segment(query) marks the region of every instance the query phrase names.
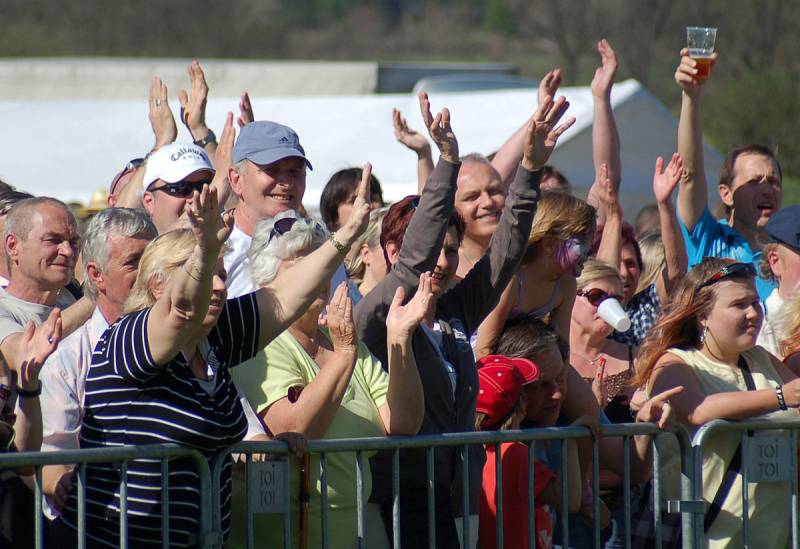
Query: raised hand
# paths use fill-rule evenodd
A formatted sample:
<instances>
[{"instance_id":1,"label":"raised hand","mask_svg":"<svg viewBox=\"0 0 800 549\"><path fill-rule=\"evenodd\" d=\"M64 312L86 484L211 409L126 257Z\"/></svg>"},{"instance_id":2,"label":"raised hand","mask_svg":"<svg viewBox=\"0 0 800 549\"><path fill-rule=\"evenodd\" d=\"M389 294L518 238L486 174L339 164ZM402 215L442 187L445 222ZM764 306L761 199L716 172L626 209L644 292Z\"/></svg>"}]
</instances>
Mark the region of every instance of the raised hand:
<instances>
[{"instance_id":1,"label":"raised hand","mask_svg":"<svg viewBox=\"0 0 800 549\"><path fill-rule=\"evenodd\" d=\"M606 39L602 39L597 45L597 50L600 55L601 61L601 66L596 70L590 85L593 96L597 98L609 98L618 66L617 56L610 44Z\"/></svg>"},{"instance_id":2,"label":"raised hand","mask_svg":"<svg viewBox=\"0 0 800 549\"><path fill-rule=\"evenodd\" d=\"M541 105L547 96L554 97L562 82L561 74L561 70L559 67L548 72L540 81L538 89L538 105Z\"/></svg>"},{"instance_id":3,"label":"raised hand","mask_svg":"<svg viewBox=\"0 0 800 549\"><path fill-rule=\"evenodd\" d=\"M149 93L149 119L155 138L154 151L175 141L177 134L177 129L175 120L172 112L168 104L168 92L166 86L159 77L154 77L151 81Z\"/></svg>"},{"instance_id":4,"label":"raised hand","mask_svg":"<svg viewBox=\"0 0 800 549\"><path fill-rule=\"evenodd\" d=\"M326 321L333 347L334 352L357 352L357 339L355 327L352 314L352 302L349 296L346 283L342 281L336 289L332 298L327 307L327 314Z\"/></svg>"},{"instance_id":5,"label":"raised hand","mask_svg":"<svg viewBox=\"0 0 800 549\"><path fill-rule=\"evenodd\" d=\"M204 73L200 66L199 61L194 59L188 69L190 81L190 92L188 93L184 90L180 90L178 95L181 108L181 120L187 127L195 140L204 138L208 131L205 120L205 112L208 94L209 89L205 79Z\"/></svg>"},{"instance_id":6,"label":"raised hand","mask_svg":"<svg viewBox=\"0 0 800 549\"><path fill-rule=\"evenodd\" d=\"M244 92L241 97L239 104L240 116L236 119L240 129L249 123L254 121L254 114L248 92Z\"/></svg>"},{"instance_id":7,"label":"raised hand","mask_svg":"<svg viewBox=\"0 0 800 549\"><path fill-rule=\"evenodd\" d=\"M676 420L671 406L669 402L670 397L680 393L684 390L684 386L677 386L658 394L646 401L636 415L635 421L640 422L657 423L658 427L663 430L671 429Z\"/></svg>"},{"instance_id":8,"label":"raised hand","mask_svg":"<svg viewBox=\"0 0 800 549\"><path fill-rule=\"evenodd\" d=\"M407 304L403 305L405 297L405 290L401 287L397 288L386 318L387 331L389 339L404 340L410 338L413 333L425 317L433 310L433 296L430 272L425 272L420 277L418 288L415 294Z\"/></svg>"},{"instance_id":9,"label":"raised hand","mask_svg":"<svg viewBox=\"0 0 800 549\"><path fill-rule=\"evenodd\" d=\"M362 177L357 190L356 198L352 206L350 215L342 227L335 232L336 239L342 244L349 248L352 243L365 231L369 223L370 203L370 197L369 193L370 187L369 182L372 170L372 165L368 161L364 166L362 172Z\"/></svg>"},{"instance_id":10,"label":"raised hand","mask_svg":"<svg viewBox=\"0 0 800 549\"><path fill-rule=\"evenodd\" d=\"M399 110L393 108L393 121L394 133L397 140L399 142L418 154L426 151L430 149L430 144L424 135L409 127L407 121L401 114Z\"/></svg>"},{"instance_id":11,"label":"raised hand","mask_svg":"<svg viewBox=\"0 0 800 549\"><path fill-rule=\"evenodd\" d=\"M607 216L615 215L622 216L621 206L619 202L618 192L608 175L608 165L602 164L598 175L599 191L597 197Z\"/></svg>"},{"instance_id":12,"label":"raised hand","mask_svg":"<svg viewBox=\"0 0 800 549\"><path fill-rule=\"evenodd\" d=\"M555 147L558 139L575 121L574 117L557 127L555 126L563 116L570 105L563 96L558 98L555 102L548 95L534 114L529 123L525 139L522 164L525 168L531 170L539 169L546 164Z\"/></svg>"},{"instance_id":13,"label":"raised hand","mask_svg":"<svg viewBox=\"0 0 800 549\"><path fill-rule=\"evenodd\" d=\"M674 153L668 165L664 168L664 158L658 157L656 161L653 179L653 190L657 203L662 204L667 204L671 203L672 194L679 182L683 169L683 162L681 157L678 153Z\"/></svg>"},{"instance_id":14,"label":"raised hand","mask_svg":"<svg viewBox=\"0 0 800 549\"><path fill-rule=\"evenodd\" d=\"M694 97L700 94L705 83L707 82L708 78L698 78L697 62L689 56L689 52L688 48L683 48L680 52L681 59L674 75L675 81L682 90L690 96ZM718 55L715 51L711 56L711 70L717 59Z\"/></svg>"},{"instance_id":15,"label":"raised hand","mask_svg":"<svg viewBox=\"0 0 800 549\"><path fill-rule=\"evenodd\" d=\"M186 209L188 220L198 245L203 251L216 255L230 234L233 227L233 215L229 212L220 215L220 208L216 188L204 185L201 192L194 191L192 202Z\"/></svg>"},{"instance_id":16,"label":"raised hand","mask_svg":"<svg viewBox=\"0 0 800 549\"><path fill-rule=\"evenodd\" d=\"M441 157L448 162L455 164L459 162L458 142L450 124L450 114L448 109L444 108L434 117L431 112L429 99L426 92L420 92L419 96L420 108L423 120L428 130L430 135L440 152Z\"/></svg>"},{"instance_id":17,"label":"raised hand","mask_svg":"<svg viewBox=\"0 0 800 549\"><path fill-rule=\"evenodd\" d=\"M606 359L602 357L599 360L599 364L596 369L594 378L592 382L592 390L600 408L603 409L606 407L608 400L608 390L607 375L605 367L606 367Z\"/></svg>"},{"instance_id":18,"label":"raised hand","mask_svg":"<svg viewBox=\"0 0 800 549\"><path fill-rule=\"evenodd\" d=\"M39 385L39 374L46 359L56 350L62 334L62 325L61 312L60 308L54 308L50 313L47 319L37 328L32 321L28 321L22 336L20 359L17 368L17 384L24 390L35 390Z\"/></svg>"}]
</instances>

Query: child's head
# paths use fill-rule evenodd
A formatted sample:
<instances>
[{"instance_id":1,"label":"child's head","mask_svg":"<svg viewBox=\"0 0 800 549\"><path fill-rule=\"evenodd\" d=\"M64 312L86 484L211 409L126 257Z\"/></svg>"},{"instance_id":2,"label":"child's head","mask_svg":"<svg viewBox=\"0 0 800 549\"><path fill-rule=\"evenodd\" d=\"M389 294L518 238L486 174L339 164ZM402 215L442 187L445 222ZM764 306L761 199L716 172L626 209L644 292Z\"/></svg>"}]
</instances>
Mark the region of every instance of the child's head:
<instances>
[{"instance_id":1,"label":"child's head","mask_svg":"<svg viewBox=\"0 0 800 549\"><path fill-rule=\"evenodd\" d=\"M553 192L543 192L537 208L528 242L526 255L524 261L528 262L534 259L540 260L544 257L550 257L562 273L573 276L578 276L583 262L590 252L596 226L594 208L583 201L569 194Z\"/></svg>"},{"instance_id":2,"label":"child's head","mask_svg":"<svg viewBox=\"0 0 800 549\"><path fill-rule=\"evenodd\" d=\"M543 427L555 425L560 413L562 403L566 393L565 352L568 356L568 348L565 343L550 326L537 319L527 319L510 323L503 332L498 342L497 352L507 357L524 358L534 363L538 369L538 378L524 387L526 406L525 420Z\"/></svg>"},{"instance_id":3,"label":"child's head","mask_svg":"<svg viewBox=\"0 0 800 549\"><path fill-rule=\"evenodd\" d=\"M539 372L535 364L525 358L511 358L500 355L490 355L478 361L479 390L477 405L476 430L504 430L518 428L526 413L525 395L523 391L524 386L538 380Z\"/></svg>"}]
</instances>

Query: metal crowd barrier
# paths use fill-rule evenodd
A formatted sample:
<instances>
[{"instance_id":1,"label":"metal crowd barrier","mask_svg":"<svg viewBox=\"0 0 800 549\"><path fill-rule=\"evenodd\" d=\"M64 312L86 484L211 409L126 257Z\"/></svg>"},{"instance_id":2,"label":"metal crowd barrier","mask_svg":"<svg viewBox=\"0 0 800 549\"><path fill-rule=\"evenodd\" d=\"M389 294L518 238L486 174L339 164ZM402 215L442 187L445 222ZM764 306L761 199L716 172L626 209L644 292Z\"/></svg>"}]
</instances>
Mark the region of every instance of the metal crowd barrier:
<instances>
[{"instance_id":1,"label":"metal crowd barrier","mask_svg":"<svg viewBox=\"0 0 800 549\"><path fill-rule=\"evenodd\" d=\"M800 548L800 532L798 525L798 466L797 459L799 419L734 421L714 420L699 428L692 440L692 464L694 469L691 495L692 501L682 502L685 515L692 524L688 531L692 539L684 529L684 547L706 547L704 528L704 518L707 508L703 493L703 453L713 436L722 433L738 433L741 450L741 464L740 473L734 482L741 482L745 487L750 482L789 482L791 487L791 507L789 511L791 524L791 546L795 549ZM742 533L745 547L752 547L750 536L749 489L742 489ZM774 509L774 517L780 520L786 509ZM764 437L766 431L785 431Z\"/></svg>"},{"instance_id":2,"label":"metal crowd barrier","mask_svg":"<svg viewBox=\"0 0 800 549\"><path fill-rule=\"evenodd\" d=\"M199 546L205 548L221 546L222 540L213 526L212 511L219 503L212 498L210 470L207 458L198 451L172 444L131 446L49 452L0 453L0 470L35 467L34 481L35 515L35 548L40 549L44 546L43 517L42 466L77 464L77 485L78 549L86 549L86 485L85 477L86 465L90 463L119 463L122 476L120 492L120 549L128 549L127 527L128 523L127 479L127 465L129 461L139 459L159 459L161 463L161 502L162 512L161 521L163 536L162 547L169 548L169 515L168 511L169 475L168 461L172 458L192 458L196 465L200 481L200 529L198 540Z\"/></svg>"},{"instance_id":3,"label":"metal crowd barrier","mask_svg":"<svg viewBox=\"0 0 800 549\"><path fill-rule=\"evenodd\" d=\"M320 495L322 548L327 549L330 525L327 515L327 455L338 452L355 452L357 489L357 547L364 548L366 496L364 492L364 452L387 451L392 453L392 498L393 547L401 547L399 466L401 449L425 449L427 458L428 548L435 548L435 534L434 447L461 447L463 494L469 494L469 445L499 445L504 442L522 442L528 445L528 508L534 510L534 457L536 442L587 438L591 435L585 427L562 427L526 430L460 433L406 437L366 438L310 441L305 452L320 456ZM283 513L283 548L292 548L292 514L288 467L276 465L274 461L253 461L253 454L287 455L286 444L274 441L241 443L229 448L219 456L212 470L213 491L218 492L224 458L234 453L245 457L245 541L248 548L255 547L253 536L254 513L262 511ZM621 438L623 443L623 492L625 523L625 547L631 547L631 441L635 435L652 435L654 470L658 471L660 457L656 440L662 437L676 437L681 450L682 464L693 458L688 435L682 427L671 433L660 432L654 424L604 424L602 438ZM600 465L598 439L592 440L592 464L594 525L593 529L594 547L600 547L601 537L599 503L599 477ZM504 547L501 454L498 450L496 473L497 528L495 534L498 549ZM563 547L569 547L568 498L568 475L561 474L562 498L559 513ZM661 548L661 489L659 475L654 475L655 524L656 546ZM462 504L463 547L472 547L469 532L469 500L464 496ZM690 496L692 468L683 466L682 494L686 500ZM528 514L529 548L535 548L535 518L532 512ZM214 518L215 530L221 531L221 518L217 507ZM561 471L567 471L567 453L565 449L561 454ZM684 527L691 531L692 525L686 521ZM264 501L278 504L263 506ZM253 468L257 469L255 474L247 473ZM253 490L262 491L254 495Z\"/></svg>"}]
</instances>

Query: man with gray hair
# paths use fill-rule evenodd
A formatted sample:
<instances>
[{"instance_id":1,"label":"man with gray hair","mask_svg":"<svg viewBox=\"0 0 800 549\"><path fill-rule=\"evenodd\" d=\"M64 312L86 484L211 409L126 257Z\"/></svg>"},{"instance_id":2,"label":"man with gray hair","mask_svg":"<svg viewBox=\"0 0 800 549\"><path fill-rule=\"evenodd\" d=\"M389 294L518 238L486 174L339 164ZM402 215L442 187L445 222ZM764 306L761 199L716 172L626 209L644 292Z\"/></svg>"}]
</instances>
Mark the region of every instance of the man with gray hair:
<instances>
[{"instance_id":1,"label":"man with gray hair","mask_svg":"<svg viewBox=\"0 0 800 549\"><path fill-rule=\"evenodd\" d=\"M144 212L126 208L110 208L97 213L86 227L81 253L86 274L83 285L85 293L96 306L90 319L71 335L60 342L58 349L48 359L41 375L42 385L41 403L43 414L43 452L79 448L78 437L81 425L84 383L95 345L106 329L121 316L126 298L136 279L139 261L147 245L157 234L156 228ZM52 465L43 468L43 490L46 495L48 515L53 519L64 502L70 488L72 465Z\"/></svg>"},{"instance_id":2,"label":"man with gray hair","mask_svg":"<svg viewBox=\"0 0 800 549\"><path fill-rule=\"evenodd\" d=\"M261 220L275 217L280 213L290 210L301 211L306 185L306 168L311 169L311 165L306 156L297 134L289 127L270 121L254 121L243 127L234 146L232 154L232 165L228 173L232 192L238 197L238 203L234 213L235 225L228 240L224 262L228 275L227 284L229 299L258 289L247 271L247 255L255 225Z\"/></svg>"}]
</instances>

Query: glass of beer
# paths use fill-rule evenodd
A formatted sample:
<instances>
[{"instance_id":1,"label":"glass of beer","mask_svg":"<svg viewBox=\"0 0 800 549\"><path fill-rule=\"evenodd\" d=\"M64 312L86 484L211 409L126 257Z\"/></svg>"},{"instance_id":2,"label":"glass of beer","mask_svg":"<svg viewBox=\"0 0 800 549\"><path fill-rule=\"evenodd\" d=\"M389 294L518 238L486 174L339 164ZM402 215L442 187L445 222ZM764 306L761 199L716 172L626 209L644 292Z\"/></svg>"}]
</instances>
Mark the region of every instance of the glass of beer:
<instances>
[{"instance_id":1,"label":"glass of beer","mask_svg":"<svg viewBox=\"0 0 800 549\"><path fill-rule=\"evenodd\" d=\"M696 61L697 75L697 79L708 79L710 72L711 60L711 56L714 50L717 28L701 27L687 27L687 45L690 57Z\"/></svg>"}]
</instances>

